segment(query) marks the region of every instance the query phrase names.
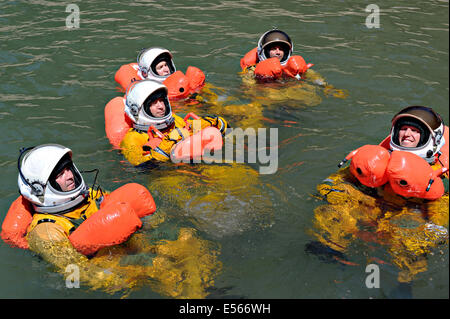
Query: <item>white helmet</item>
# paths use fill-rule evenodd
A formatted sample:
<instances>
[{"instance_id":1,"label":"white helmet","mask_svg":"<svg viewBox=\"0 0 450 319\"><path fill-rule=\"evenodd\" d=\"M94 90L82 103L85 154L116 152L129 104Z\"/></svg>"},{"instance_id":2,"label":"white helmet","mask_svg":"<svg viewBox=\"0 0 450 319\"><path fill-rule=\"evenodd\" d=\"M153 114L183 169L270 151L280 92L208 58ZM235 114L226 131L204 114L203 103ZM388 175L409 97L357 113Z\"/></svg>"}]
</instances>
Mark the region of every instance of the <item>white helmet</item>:
<instances>
[{"instance_id":1,"label":"white helmet","mask_svg":"<svg viewBox=\"0 0 450 319\"><path fill-rule=\"evenodd\" d=\"M153 47L155 48L150 48L144 49L138 54L137 61L139 68L139 72L143 79L152 79L157 81L162 82L172 74L176 71L175 64L174 66L172 54L168 50L161 48ZM163 76L159 75L156 71L156 65L162 61L166 61L167 64L170 70L170 74Z\"/></svg>"},{"instance_id":2,"label":"white helmet","mask_svg":"<svg viewBox=\"0 0 450 319\"><path fill-rule=\"evenodd\" d=\"M58 144L44 144L39 146L29 148L22 150L18 160L18 171L19 169L18 182L19 190L20 194L30 201L37 212L48 213L52 214L59 213L69 210L81 203L87 198L88 190L80 173L72 161L72 152L70 149ZM65 167L69 167L74 175L75 189L68 191L62 191L55 179L56 175Z\"/></svg>"},{"instance_id":3,"label":"white helmet","mask_svg":"<svg viewBox=\"0 0 450 319\"><path fill-rule=\"evenodd\" d=\"M282 31L277 29L273 29L268 31L261 36L258 42L257 51L259 62L270 58L269 51L271 44L277 43L281 45L284 51L284 55L280 62L282 65L286 64L291 55L293 51L293 44L290 38L286 33Z\"/></svg>"},{"instance_id":4,"label":"white helmet","mask_svg":"<svg viewBox=\"0 0 450 319\"><path fill-rule=\"evenodd\" d=\"M149 127L152 126L159 130L164 129L171 125L174 121L169 100L167 96L168 92L167 87L157 81L148 79L133 83L127 90L125 102L125 112L130 119L132 120L134 128L141 131L148 131ZM166 107L166 112L164 116L159 118L153 116L150 110L150 104L158 98L162 98Z\"/></svg>"},{"instance_id":5,"label":"white helmet","mask_svg":"<svg viewBox=\"0 0 450 319\"><path fill-rule=\"evenodd\" d=\"M429 107L421 106L410 106L403 109L394 116L392 120L390 147L393 150L401 150L411 152L423 158L429 163L434 163L435 159L434 155L439 152L446 142L443 136L445 127L441 116ZM415 147L405 147L400 145L399 138L399 129L405 125L409 125L415 127L420 131L421 135L418 145Z\"/></svg>"}]
</instances>

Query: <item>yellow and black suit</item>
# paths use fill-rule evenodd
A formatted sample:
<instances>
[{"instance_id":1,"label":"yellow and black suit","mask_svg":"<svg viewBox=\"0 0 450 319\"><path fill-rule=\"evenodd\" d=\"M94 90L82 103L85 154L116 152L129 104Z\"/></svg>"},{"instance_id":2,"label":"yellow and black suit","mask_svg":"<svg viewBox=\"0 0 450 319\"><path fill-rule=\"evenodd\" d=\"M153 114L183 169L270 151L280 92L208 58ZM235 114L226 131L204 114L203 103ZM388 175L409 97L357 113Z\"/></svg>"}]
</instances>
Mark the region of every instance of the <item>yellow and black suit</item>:
<instances>
[{"instance_id":1,"label":"yellow and black suit","mask_svg":"<svg viewBox=\"0 0 450 319\"><path fill-rule=\"evenodd\" d=\"M448 243L449 196L448 191L438 200L431 201L415 198L405 198L389 191L388 187L371 188L361 185L347 167L331 175L322 183L317 186L318 194L328 203L317 207L314 211L314 220L311 234L324 245L340 253L349 253L348 248L353 241L360 240L367 242L377 243L386 248L391 258L391 262L399 268L398 281L403 282L410 282L417 274L427 270L426 254L442 243Z\"/></svg>"},{"instance_id":2,"label":"yellow and black suit","mask_svg":"<svg viewBox=\"0 0 450 319\"><path fill-rule=\"evenodd\" d=\"M153 235L154 229L164 223L166 218L164 213L155 213L146 222L141 230L131 236L127 241L122 244L103 248L89 258L77 251L69 240L69 236L76 228L80 224L99 210L102 193L91 190L87 201L69 212L61 214L49 214L35 213L28 229L27 238L30 249L52 265L69 280L73 279L71 270L75 265L78 269L80 287L101 290L111 294L118 293L124 298L136 288L148 285L155 291L166 296L176 298L205 298L208 294L208 290L214 283L214 278L221 268L221 263L217 259L217 247L211 243L198 237L194 229L190 228L179 228L177 237L169 239L162 238L158 239ZM142 255L151 260L144 263Z\"/></svg>"},{"instance_id":3,"label":"yellow and black suit","mask_svg":"<svg viewBox=\"0 0 450 319\"><path fill-rule=\"evenodd\" d=\"M33 219L27 230L27 238L32 231L39 233L41 235L45 234L48 235L49 230L48 225L41 225L45 223L50 223L55 225L51 229L56 232L54 235L60 237L59 235L64 235L68 237L82 222L88 218L98 210L103 197L107 193L103 193L100 191L94 191L90 188L89 195L86 200L72 210L68 212L57 214L37 213L33 214Z\"/></svg>"}]
</instances>

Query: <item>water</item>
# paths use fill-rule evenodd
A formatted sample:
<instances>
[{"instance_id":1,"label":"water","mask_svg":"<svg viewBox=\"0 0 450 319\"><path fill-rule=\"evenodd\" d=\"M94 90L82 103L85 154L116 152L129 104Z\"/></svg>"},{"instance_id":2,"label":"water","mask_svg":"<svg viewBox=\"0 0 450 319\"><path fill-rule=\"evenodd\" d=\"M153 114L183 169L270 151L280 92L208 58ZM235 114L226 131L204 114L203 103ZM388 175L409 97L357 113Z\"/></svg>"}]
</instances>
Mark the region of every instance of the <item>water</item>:
<instances>
[{"instance_id":1,"label":"water","mask_svg":"<svg viewBox=\"0 0 450 319\"><path fill-rule=\"evenodd\" d=\"M304 250L311 238L306 231L312 226L313 211L320 203L310 196L319 182L337 169L336 165L350 151L364 144L378 143L387 135L391 118L402 107L415 104L432 106L449 123L448 98L448 1L385 1L381 3L380 29L368 29L365 25L367 1L169 1L139 1L127 6L119 1L79 1L81 28L69 30L65 26L67 3L37 0L1 2L0 7L0 114L2 138L0 157L2 180L0 187L1 222L11 202L17 197L17 157L19 147L55 142L68 146L74 151L77 167L84 169L100 168L100 185L109 190L129 182L137 182L150 187L155 177L161 177L161 172L140 172L129 166L117 152L112 150L105 135L103 110L106 103L118 94L113 75L121 65L135 60L138 51L143 47L160 46L172 51L178 69L184 71L190 64L205 71L207 82L225 89L225 96L235 97L234 104L243 105L251 100L251 92L243 91L238 59L255 46L260 35L274 25L288 33L294 41L294 52L303 56L332 85L349 93L345 99L328 96L318 89L319 103L304 103L290 100L277 103L262 103L263 116L262 127L279 127L279 168L276 174L259 176L254 186L264 197L260 202L255 198L239 198L237 191L223 197L225 208L201 208L207 192L191 194L193 200L201 200L192 206L188 201L182 210L167 200L166 193L153 192L157 205L181 219L193 220L203 237L219 245L223 269L216 277L217 297L278 298L386 298L397 288L397 269L391 265L381 265L381 289L367 289L365 284L368 247L360 244L352 253L356 266L325 262ZM63 277L30 252L11 248L2 242L0 246L0 298L110 298L107 293L85 289L65 289ZM428 258L428 270L418 275L412 285L412 297L417 298L448 298L448 246ZM130 297L149 298L164 298L147 287L131 293ZM188 108L176 103L175 109L185 114ZM205 114L207 110L194 106L194 113ZM201 211L207 215L204 220L195 220ZM231 123L241 118L235 115L229 117ZM217 210L219 219L208 219ZM219 191L215 185L209 185L209 191Z\"/></svg>"}]
</instances>

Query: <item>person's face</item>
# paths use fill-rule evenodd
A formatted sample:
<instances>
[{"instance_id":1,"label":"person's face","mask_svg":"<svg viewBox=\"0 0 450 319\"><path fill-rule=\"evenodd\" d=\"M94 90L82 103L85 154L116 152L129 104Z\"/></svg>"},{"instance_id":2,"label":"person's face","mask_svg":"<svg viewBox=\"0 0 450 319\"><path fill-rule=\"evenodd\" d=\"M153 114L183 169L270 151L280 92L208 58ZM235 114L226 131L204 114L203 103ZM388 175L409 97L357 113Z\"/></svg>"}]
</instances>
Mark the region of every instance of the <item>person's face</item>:
<instances>
[{"instance_id":1,"label":"person's face","mask_svg":"<svg viewBox=\"0 0 450 319\"><path fill-rule=\"evenodd\" d=\"M61 187L62 191L69 191L74 189L75 187L75 182L73 174L71 170L67 167L65 167L56 177L56 181L59 185Z\"/></svg>"},{"instance_id":2,"label":"person's face","mask_svg":"<svg viewBox=\"0 0 450 319\"><path fill-rule=\"evenodd\" d=\"M269 50L269 54L270 58L276 57L277 58L280 60L284 57L284 51L283 51L281 46L279 45L273 45Z\"/></svg>"},{"instance_id":3,"label":"person's face","mask_svg":"<svg viewBox=\"0 0 450 319\"><path fill-rule=\"evenodd\" d=\"M170 69L166 61L162 61L158 63L155 68L158 75L163 76L169 75L170 73Z\"/></svg>"},{"instance_id":4,"label":"person's face","mask_svg":"<svg viewBox=\"0 0 450 319\"><path fill-rule=\"evenodd\" d=\"M401 146L406 147L417 147L418 144L420 140L420 132L416 127L408 125L404 125L400 128L399 133L399 142Z\"/></svg>"},{"instance_id":5,"label":"person's face","mask_svg":"<svg viewBox=\"0 0 450 319\"><path fill-rule=\"evenodd\" d=\"M153 116L157 118L160 118L164 116L166 112L166 107L163 99L161 98L159 98L151 103L150 107L150 111Z\"/></svg>"}]
</instances>

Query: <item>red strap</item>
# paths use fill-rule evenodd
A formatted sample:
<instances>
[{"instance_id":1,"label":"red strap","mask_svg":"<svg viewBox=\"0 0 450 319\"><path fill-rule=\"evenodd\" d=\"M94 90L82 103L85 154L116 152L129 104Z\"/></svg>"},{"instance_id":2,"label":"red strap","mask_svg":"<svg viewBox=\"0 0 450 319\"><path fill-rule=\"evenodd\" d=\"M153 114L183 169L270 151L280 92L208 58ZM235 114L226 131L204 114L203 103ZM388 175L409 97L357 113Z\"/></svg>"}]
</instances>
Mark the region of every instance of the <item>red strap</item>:
<instances>
[{"instance_id":1,"label":"red strap","mask_svg":"<svg viewBox=\"0 0 450 319\"><path fill-rule=\"evenodd\" d=\"M187 114L184 119L185 122L190 118L192 117L194 120L197 120L201 118L195 114L196 113L191 112Z\"/></svg>"},{"instance_id":2,"label":"red strap","mask_svg":"<svg viewBox=\"0 0 450 319\"><path fill-rule=\"evenodd\" d=\"M148 146L152 149L156 149L162 141L164 139L164 135L157 129L153 126L150 126L147 133L149 137L149 141L148 142L144 144L144 146ZM157 136L156 138L154 135L155 133Z\"/></svg>"},{"instance_id":3,"label":"red strap","mask_svg":"<svg viewBox=\"0 0 450 319\"><path fill-rule=\"evenodd\" d=\"M186 123L185 128L190 131L191 129L191 127L187 120L190 118L193 118L194 120L198 120L201 118L194 113L192 112L189 113L184 117L184 122Z\"/></svg>"}]
</instances>

